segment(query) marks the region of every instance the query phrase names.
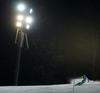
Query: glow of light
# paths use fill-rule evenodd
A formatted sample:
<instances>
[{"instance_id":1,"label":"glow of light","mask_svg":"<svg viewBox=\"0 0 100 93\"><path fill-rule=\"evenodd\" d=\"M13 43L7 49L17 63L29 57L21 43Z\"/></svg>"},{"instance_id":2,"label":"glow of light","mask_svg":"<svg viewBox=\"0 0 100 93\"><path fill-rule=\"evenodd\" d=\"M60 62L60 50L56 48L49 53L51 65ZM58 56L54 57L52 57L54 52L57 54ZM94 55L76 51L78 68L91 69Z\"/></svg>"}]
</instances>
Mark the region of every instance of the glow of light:
<instances>
[{"instance_id":1,"label":"glow of light","mask_svg":"<svg viewBox=\"0 0 100 93\"><path fill-rule=\"evenodd\" d=\"M30 9L30 13L32 13L32 9Z\"/></svg>"},{"instance_id":2,"label":"glow of light","mask_svg":"<svg viewBox=\"0 0 100 93\"><path fill-rule=\"evenodd\" d=\"M27 17L26 20L27 23L31 23L32 21L31 17Z\"/></svg>"},{"instance_id":3,"label":"glow of light","mask_svg":"<svg viewBox=\"0 0 100 93\"><path fill-rule=\"evenodd\" d=\"M17 22L17 27L21 27L22 25L22 23L21 22Z\"/></svg>"},{"instance_id":4,"label":"glow of light","mask_svg":"<svg viewBox=\"0 0 100 93\"><path fill-rule=\"evenodd\" d=\"M20 11L23 11L25 9L24 5L20 4L18 7L19 12Z\"/></svg>"},{"instance_id":5,"label":"glow of light","mask_svg":"<svg viewBox=\"0 0 100 93\"><path fill-rule=\"evenodd\" d=\"M26 29L29 29L30 27L30 25L28 25L27 24Z\"/></svg>"},{"instance_id":6,"label":"glow of light","mask_svg":"<svg viewBox=\"0 0 100 93\"><path fill-rule=\"evenodd\" d=\"M21 20L19 21L23 20L23 16L19 15L18 18L18 20Z\"/></svg>"}]
</instances>

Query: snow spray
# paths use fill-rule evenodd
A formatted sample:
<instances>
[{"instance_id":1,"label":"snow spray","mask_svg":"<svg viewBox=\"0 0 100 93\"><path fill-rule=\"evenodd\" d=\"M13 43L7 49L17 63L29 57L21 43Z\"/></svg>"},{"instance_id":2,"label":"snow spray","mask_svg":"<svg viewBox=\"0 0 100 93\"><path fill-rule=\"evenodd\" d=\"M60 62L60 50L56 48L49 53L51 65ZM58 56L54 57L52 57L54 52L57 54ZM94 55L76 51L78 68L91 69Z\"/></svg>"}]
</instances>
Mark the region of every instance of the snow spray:
<instances>
[{"instance_id":1,"label":"snow spray","mask_svg":"<svg viewBox=\"0 0 100 93\"><path fill-rule=\"evenodd\" d=\"M73 86L73 90L74 92L75 82L75 73L74 71L74 75Z\"/></svg>"}]
</instances>

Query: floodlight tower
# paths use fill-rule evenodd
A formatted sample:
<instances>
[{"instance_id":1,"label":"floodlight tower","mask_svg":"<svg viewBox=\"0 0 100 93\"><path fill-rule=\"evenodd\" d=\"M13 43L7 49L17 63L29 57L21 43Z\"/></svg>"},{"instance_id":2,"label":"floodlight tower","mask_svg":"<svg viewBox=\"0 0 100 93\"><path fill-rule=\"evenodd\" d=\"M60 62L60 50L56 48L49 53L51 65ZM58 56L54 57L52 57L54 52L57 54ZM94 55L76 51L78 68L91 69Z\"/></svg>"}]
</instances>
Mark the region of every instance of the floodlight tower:
<instances>
[{"instance_id":1,"label":"floodlight tower","mask_svg":"<svg viewBox=\"0 0 100 93\"><path fill-rule=\"evenodd\" d=\"M32 13L32 9L31 8L28 14L27 10L25 13L25 6L21 4L19 6L18 4L18 9L20 12L20 13L17 17L17 25L16 23L17 27L17 30L15 40L15 44L18 44L19 50L18 51L17 60L16 64L17 62L16 67L16 72L15 81L15 85L18 85L19 72L20 62L21 53L21 49L23 46L24 39L25 39L27 48L29 48L28 40L26 31L25 30L25 29L29 29L30 27L31 21L32 23L32 18L31 17L27 17L27 13L29 16L29 13Z\"/></svg>"}]
</instances>

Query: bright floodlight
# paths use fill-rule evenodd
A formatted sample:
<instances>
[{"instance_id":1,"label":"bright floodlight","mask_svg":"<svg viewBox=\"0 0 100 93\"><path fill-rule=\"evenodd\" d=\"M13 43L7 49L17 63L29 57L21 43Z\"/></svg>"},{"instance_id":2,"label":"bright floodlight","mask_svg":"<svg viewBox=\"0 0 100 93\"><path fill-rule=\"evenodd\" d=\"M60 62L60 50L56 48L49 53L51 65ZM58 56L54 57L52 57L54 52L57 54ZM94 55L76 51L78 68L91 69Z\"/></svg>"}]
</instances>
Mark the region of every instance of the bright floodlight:
<instances>
[{"instance_id":1,"label":"bright floodlight","mask_svg":"<svg viewBox=\"0 0 100 93\"><path fill-rule=\"evenodd\" d=\"M21 22L17 22L17 27L21 27L22 26Z\"/></svg>"},{"instance_id":2,"label":"bright floodlight","mask_svg":"<svg viewBox=\"0 0 100 93\"><path fill-rule=\"evenodd\" d=\"M26 29L29 29L30 27L30 25L28 25L27 24Z\"/></svg>"},{"instance_id":3,"label":"bright floodlight","mask_svg":"<svg viewBox=\"0 0 100 93\"><path fill-rule=\"evenodd\" d=\"M20 4L18 7L18 10L23 11L25 9L24 5Z\"/></svg>"},{"instance_id":4,"label":"bright floodlight","mask_svg":"<svg viewBox=\"0 0 100 93\"><path fill-rule=\"evenodd\" d=\"M30 9L30 13L32 13L32 9Z\"/></svg>"},{"instance_id":5,"label":"bright floodlight","mask_svg":"<svg viewBox=\"0 0 100 93\"><path fill-rule=\"evenodd\" d=\"M27 23L31 23L32 21L31 17L27 17L26 20Z\"/></svg>"},{"instance_id":6,"label":"bright floodlight","mask_svg":"<svg viewBox=\"0 0 100 93\"><path fill-rule=\"evenodd\" d=\"M18 18L18 20L23 20L23 16L19 15Z\"/></svg>"}]
</instances>

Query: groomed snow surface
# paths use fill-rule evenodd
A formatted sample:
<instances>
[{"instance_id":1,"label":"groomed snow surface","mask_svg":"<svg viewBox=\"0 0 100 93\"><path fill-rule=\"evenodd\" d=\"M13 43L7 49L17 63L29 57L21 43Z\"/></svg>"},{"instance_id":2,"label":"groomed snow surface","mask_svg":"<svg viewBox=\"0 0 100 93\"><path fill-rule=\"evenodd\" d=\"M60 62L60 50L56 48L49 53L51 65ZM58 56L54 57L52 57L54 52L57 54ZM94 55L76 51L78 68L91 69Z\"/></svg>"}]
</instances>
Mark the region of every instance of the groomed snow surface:
<instances>
[{"instance_id":1,"label":"groomed snow surface","mask_svg":"<svg viewBox=\"0 0 100 93\"><path fill-rule=\"evenodd\" d=\"M53 85L46 85L38 86L40 85L36 86L1 86L0 89L0 93L100 93L100 81L91 81L88 83L87 81L84 85L80 86L75 86L74 88L74 92L73 89L73 82L74 80L71 80L71 84L67 84ZM83 79L80 78L76 78L78 79L75 79L75 84L81 81Z\"/></svg>"}]
</instances>

